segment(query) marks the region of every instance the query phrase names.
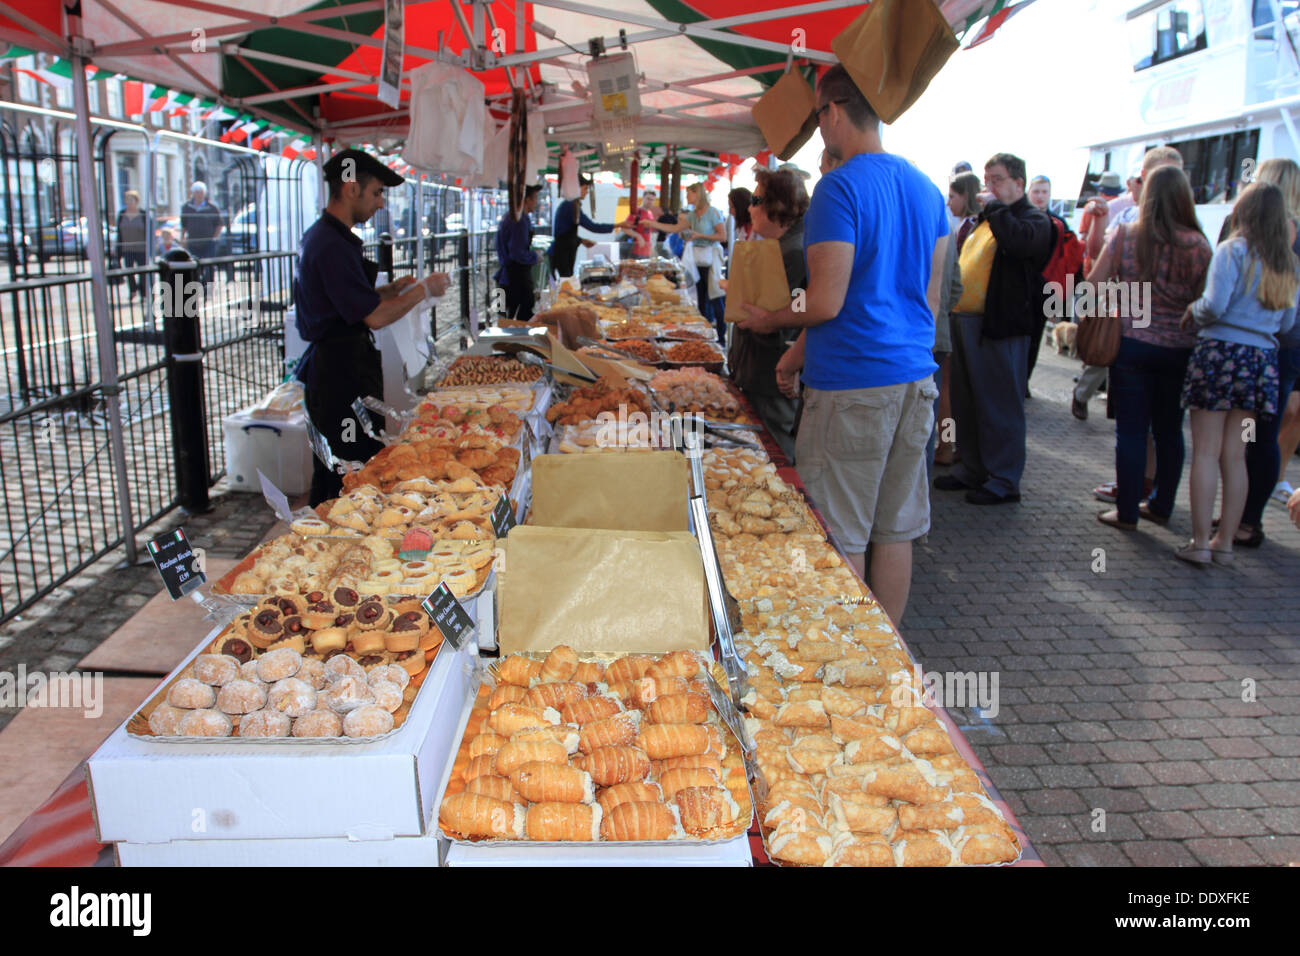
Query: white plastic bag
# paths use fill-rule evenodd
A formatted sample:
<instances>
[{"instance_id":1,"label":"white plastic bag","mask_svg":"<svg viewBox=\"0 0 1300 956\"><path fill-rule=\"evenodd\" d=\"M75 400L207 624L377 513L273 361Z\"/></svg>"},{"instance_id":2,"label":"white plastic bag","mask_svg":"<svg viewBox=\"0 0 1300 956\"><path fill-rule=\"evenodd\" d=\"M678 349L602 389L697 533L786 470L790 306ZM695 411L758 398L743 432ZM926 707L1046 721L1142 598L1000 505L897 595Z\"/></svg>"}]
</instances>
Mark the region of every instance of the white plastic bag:
<instances>
[{"instance_id":1,"label":"white plastic bag","mask_svg":"<svg viewBox=\"0 0 1300 956\"><path fill-rule=\"evenodd\" d=\"M484 87L481 81L464 69L435 61L411 72L410 129L402 155L408 163L425 171L463 176L476 176L482 169L485 135Z\"/></svg>"},{"instance_id":2,"label":"white plastic bag","mask_svg":"<svg viewBox=\"0 0 1300 956\"><path fill-rule=\"evenodd\" d=\"M569 147L565 146L562 151L559 163L559 186L561 198L565 200L580 199L580 189L577 158L573 155Z\"/></svg>"}]
</instances>

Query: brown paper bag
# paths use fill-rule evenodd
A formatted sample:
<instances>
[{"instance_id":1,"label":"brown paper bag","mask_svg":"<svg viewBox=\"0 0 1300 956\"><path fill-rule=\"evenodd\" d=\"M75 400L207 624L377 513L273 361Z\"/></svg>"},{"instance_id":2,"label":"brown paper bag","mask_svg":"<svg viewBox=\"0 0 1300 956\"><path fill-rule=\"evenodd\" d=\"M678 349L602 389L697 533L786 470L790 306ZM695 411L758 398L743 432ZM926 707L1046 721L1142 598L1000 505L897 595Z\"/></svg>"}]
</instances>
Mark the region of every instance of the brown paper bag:
<instances>
[{"instance_id":1,"label":"brown paper bag","mask_svg":"<svg viewBox=\"0 0 1300 956\"><path fill-rule=\"evenodd\" d=\"M667 450L632 454L544 455L532 459L532 524L560 528L595 528L662 532L687 531L690 472L686 458L678 452Z\"/></svg>"},{"instance_id":2,"label":"brown paper bag","mask_svg":"<svg viewBox=\"0 0 1300 956\"><path fill-rule=\"evenodd\" d=\"M786 277L779 241L774 238L735 242L728 274L725 321L736 322L749 318L742 306L748 303L772 312L781 309L791 304L791 294Z\"/></svg>"},{"instance_id":3,"label":"brown paper bag","mask_svg":"<svg viewBox=\"0 0 1300 956\"><path fill-rule=\"evenodd\" d=\"M644 381L648 381L653 378L657 370L625 361L610 360L588 355L580 355L580 361L598 377L610 376L615 379L638 379Z\"/></svg>"},{"instance_id":4,"label":"brown paper bag","mask_svg":"<svg viewBox=\"0 0 1300 956\"><path fill-rule=\"evenodd\" d=\"M544 325L554 330L568 348L577 348L578 337L583 336L593 338L597 337L598 321L595 311L583 305L573 307L553 309L535 314L532 321L533 325Z\"/></svg>"},{"instance_id":5,"label":"brown paper bag","mask_svg":"<svg viewBox=\"0 0 1300 956\"><path fill-rule=\"evenodd\" d=\"M585 653L660 653L681 649L708 649L710 638L702 560L697 541L691 534L553 528L525 525L514 528L505 542L507 571L499 588L499 644L502 655L524 651L547 651L561 643Z\"/></svg>"},{"instance_id":6,"label":"brown paper bag","mask_svg":"<svg viewBox=\"0 0 1300 956\"><path fill-rule=\"evenodd\" d=\"M932 0L876 0L832 41L831 48L882 121L890 124L916 101L959 44L951 29Z\"/></svg>"},{"instance_id":7,"label":"brown paper bag","mask_svg":"<svg viewBox=\"0 0 1300 956\"><path fill-rule=\"evenodd\" d=\"M808 140L817 126L815 93L801 73L795 69L785 74L762 95L752 108L752 114L770 149L780 160L789 160Z\"/></svg>"}]
</instances>

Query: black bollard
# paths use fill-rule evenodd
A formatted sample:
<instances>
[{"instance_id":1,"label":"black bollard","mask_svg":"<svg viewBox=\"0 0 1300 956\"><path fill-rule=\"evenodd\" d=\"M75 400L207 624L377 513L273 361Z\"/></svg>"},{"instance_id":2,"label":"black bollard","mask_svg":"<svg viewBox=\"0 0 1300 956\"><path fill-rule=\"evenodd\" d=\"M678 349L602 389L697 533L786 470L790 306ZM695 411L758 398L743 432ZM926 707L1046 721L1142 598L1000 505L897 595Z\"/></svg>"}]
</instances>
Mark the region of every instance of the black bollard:
<instances>
[{"instance_id":1,"label":"black bollard","mask_svg":"<svg viewBox=\"0 0 1300 956\"><path fill-rule=\"evenodd\" d=\"M394 237L388 232L382 232L378 238L378 255L379 273L388 275L390 283L393 279L394 255Z\"/></svg>"},{"instance_id":2,"label":"black bollard","mask_svg":"<svg viewBox=\"0 0 1300 956\"><path fill-rule=\"evenodd\" d=\"M159 287L154 292L155 304L162 316L173 457L176 478L178 502L182 508L192 513L211 511L208 493L210 481L200 329L202 298L198 263L182 250L175 250L159 262Z\"/></svg>"}]
</instances>

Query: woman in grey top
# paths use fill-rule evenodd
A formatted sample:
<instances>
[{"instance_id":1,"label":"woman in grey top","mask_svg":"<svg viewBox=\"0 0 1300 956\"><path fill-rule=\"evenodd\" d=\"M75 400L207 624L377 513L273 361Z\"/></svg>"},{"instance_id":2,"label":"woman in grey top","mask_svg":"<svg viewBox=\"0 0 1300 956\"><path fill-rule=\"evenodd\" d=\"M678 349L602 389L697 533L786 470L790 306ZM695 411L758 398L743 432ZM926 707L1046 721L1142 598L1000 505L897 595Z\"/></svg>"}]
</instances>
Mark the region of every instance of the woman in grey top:
<instances>
[{"instance_id":1,"label":"woman in grey top","mask_svg":"<svg viewBox=\"0 0 1300 956\"><path fill-rule=\"evenodd\" d=\"M145 265L148 246L148 237L151 226L149 214L141 208L141 196L136 190L127 190L124 195L125 207L119 211L116 223L117 239L117 256L123 269ZM141 295L147 297L148 289L144 274L132 271L127 277L129 291L131 298Z\"/></svg>"}]
</instances>

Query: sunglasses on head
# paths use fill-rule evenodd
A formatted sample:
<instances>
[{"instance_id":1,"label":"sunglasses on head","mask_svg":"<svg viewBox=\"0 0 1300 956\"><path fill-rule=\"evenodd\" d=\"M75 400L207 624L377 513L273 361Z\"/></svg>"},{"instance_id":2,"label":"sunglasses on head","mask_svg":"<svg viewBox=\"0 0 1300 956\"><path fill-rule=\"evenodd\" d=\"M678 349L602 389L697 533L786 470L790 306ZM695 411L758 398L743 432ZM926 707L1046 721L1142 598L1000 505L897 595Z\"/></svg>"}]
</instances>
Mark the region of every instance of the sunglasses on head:
<instances>
[{"instance_id":1,"label":"sunglasses on head","mask_svg":"<svg viewBox=\"0 0 1300 956\"><path fill-rule=\"evenodd\" d=\"M759 207L764 201L765 197L753 193L750 198L749 205L752 207Z\"/></svg>"}]
</instances>

